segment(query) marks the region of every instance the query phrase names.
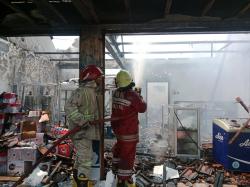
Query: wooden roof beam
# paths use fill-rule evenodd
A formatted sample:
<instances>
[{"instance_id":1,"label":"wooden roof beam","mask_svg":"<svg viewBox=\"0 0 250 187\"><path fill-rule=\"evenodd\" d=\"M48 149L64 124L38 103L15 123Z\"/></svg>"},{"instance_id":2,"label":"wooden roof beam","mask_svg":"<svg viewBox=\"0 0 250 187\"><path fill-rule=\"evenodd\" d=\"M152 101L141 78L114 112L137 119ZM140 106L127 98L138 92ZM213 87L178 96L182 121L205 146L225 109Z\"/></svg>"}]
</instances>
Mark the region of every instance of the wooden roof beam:
<instances>
[{"instance_id":1,"label":"wooden roof beam","mask_svg":"<svg viewBox=\"0 0 250 187\"><path fill-rule=\"evenodd\" d=\"M250 7L250 3L247 3L249 4L245 4L247 5L245 6L237 13L236 17L239 17L245 14L246 12L247 11L248 11Z\"/></svg>"},{"instance_id":2,"label":"wooden roof beam","mask_svg":"<svg viewBox=\"0 0 250 187\"><path fill-rule=\"evenodd\" d=\"M52 5L46 0L33 0L33 1L37 6L39 10L48 20L49 22L51 19L54 20L65 23L67 24L68 22L62 14Z\"/></svg>"},{"instance_id":3,"label":"wooden roof beam","mask_svg":"<svg viewBox=\"0 0 250 187\"><path fill-rule=\"evenodd\" d=\"M25 12L16 6L17 5L12 4L7 0L0 0L0 4L1 3L6 6L8 7L13 11L17 13L23 14L30 23L34 24L36 22L29 16L31 15L29 15Z\"/></svg>"},{"instance_id":4,"label":"wooden roof beam","mask_svg":"<svg viewBox=\"0 0 250 187\"><path fill-rule=\"evenodd\" d=\"M131 1L129 0L124 0L124 3L126 11L129 17L129 21L132 22L133 20L133 18L131 6Z\"/></svg>"},{"instance_id":5,"label":"wooden roof beam","mask_svg":"<svg viewBox=\"0 0 250 187\"><path fill-rule=\"evenodd\" d=\"M201 16L206 16L206 14L210 11L213 6L215 2L215 0L209 0L209 1L206 5L202 11Z\"/></svg>"},{"instance_id":6,"label":"wooden roof beam","mask_svg":"<svg viewBox=\"0 0 250 187\"><path fill-rule=\"evenodd\" d=\"M166 15L170 14L170 12L172 4L172 0L166 0L165 7L164 15Z\"/></svg>"},{"instance_id":7,"label":"wooden roof beam","mask_svg":"<svg viewBox=\"0 0 250 187\"><path fill-rule=\"evenodd\" d=\"M93 4L92 0L72 0L72 2L84 20L88 22L92 19L94 22L95 23L100 23L99 19L96 13L95 8ZM86 13L87 11L87 15Z\"/></svg>"}]
</instances>

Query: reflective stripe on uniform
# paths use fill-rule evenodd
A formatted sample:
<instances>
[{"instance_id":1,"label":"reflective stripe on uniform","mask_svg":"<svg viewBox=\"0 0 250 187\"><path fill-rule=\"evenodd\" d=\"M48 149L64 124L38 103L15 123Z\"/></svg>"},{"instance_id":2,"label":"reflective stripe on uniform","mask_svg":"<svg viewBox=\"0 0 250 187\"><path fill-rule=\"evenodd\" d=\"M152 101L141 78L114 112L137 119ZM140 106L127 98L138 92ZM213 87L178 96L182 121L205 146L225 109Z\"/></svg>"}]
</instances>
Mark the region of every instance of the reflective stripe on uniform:
<instances>
[{"instance_id":1,"label":"reflective stripe on uniform","mask_svg":"<svg viewBox=\"0 0 250 187\"><path fill-rule=\"evenodd\" d=\"M67 116L70 118L75 115L78 114L78 109L77 109L73 111Z\"/></svg>"},{"instance_id":2,"label":"reflective stripe on uniform","mask_svg":"<svg viewBox=\"0 0 250 187\"><path fill-rule=\"evenodd\" d=\"M120 162L120 158L113 158L112 161L112 163L119 163Z\"/></svg>"},{"instance_id":3,"label":"reflective stripe on uniform","mask_svg":"<svg viewBox=\"0 0 250 187\"><path fill-rule=\"evenodd\" d=\"M131 105L131 101L125 99L114 97L113 99L113 103L116 104L127 106L130 106Z\"/></svg>"},{"instance_id":4,"label":"reflective stripe on uniform","mask_svg":"<svg viewBox=\"0 0 250 187\"><path fill-rule=\"evenodd\" d=\"M93 120L94 119L94 115L84 115L83 118L84 116L84 120Z\"/></svg>"},{"instance_id":5,"label":"reflective stripe on uniform","mask_svg":"<svg viewBox=\"0 0 250 187\"><path fill-rule=\"evenodd\" d=\"M78 112L78 110L76 110L74 111L68 115L68 118L74 120L79 118L83 118L85 120L93 120L94 118L94 114L90 115L92 114L87 114L83 115Z\"/></svg>"},{"instance_id":6,"label":"reflective stripe on uniform","mask_svg":"<svg viewBox=\"0 0 250 187\"><path fill-rule=\"evenodd\" d=\"M130 170L118 169L117 173L119 177L120 176L131 176L133 174L133 170Z\"/></svg>"},{"instance_id":7,"label":"reflective stripe on uniform","mask_svg":"<svg viewBox=\"0 0 250 187\"><path fill-rule=\"evenodd\" d=\"M80 165L87 167L91 167L92 165L92 161L85 161L87 162L82 162Z\"/></svg>"},{"instance_id":8,"label":"reflective stripe on uniform","mask_svg":"<svg viewBox=\"0 0 250 187\"><path fill-rule=\"evenodd\" d=\"M138 134L135 134L131 135L116 135L117 140L126 141L138 141L139 139L139 135Z\"/></svg>"}]
</instances>

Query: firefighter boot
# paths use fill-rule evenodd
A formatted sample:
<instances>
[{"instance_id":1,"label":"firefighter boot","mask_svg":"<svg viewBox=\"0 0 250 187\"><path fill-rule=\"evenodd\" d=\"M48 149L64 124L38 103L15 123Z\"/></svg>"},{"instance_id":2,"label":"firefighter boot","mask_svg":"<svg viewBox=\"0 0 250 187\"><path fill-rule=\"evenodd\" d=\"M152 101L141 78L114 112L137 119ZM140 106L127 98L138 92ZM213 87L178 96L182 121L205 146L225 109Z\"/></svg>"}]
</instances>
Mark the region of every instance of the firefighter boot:
<instances>
[{"instance_id":1,"label":"firefighter boot","mask_svg":"<svg viewBox=\"0 0 250 187\"><path fill-rule=\"evenodd\" d=\"M125 181L123 180L118 180L116 187L125 187Z\"/></svg>"},{"instance_id":2,"label":"firefighter boot","mask_svg":"<svg viewBox=\"0 0 250 187\"><path fill-rule=\"evenodd\" d=\"M136 187L136 185L130 180L118 180L117 187Z\"/></svg>"},{"instance_id":3,"label":"firefighter boot","mask_svg":"<svg viewBox=\"0 0 250 187\"><path fill-rule=\"evenodd\" d=\"M89 187L88 184L88 178L83 174L79 174L79 175L77 174L77 170L73 170L73 180L74 178L73 182L73 186L76 184L77 187Z\"/></svg>"},{"instance_id":4,"label":"firefighter boot","mask_svg":"<svg viewBox=\"0 0 250 187\"><path fill-rule=\"evenodd\" d=\"M77 187L89 187L88 183L89 181L87 177L83 174L79 174L78 177L77 183Z\"/></svg>"}]
</instances>

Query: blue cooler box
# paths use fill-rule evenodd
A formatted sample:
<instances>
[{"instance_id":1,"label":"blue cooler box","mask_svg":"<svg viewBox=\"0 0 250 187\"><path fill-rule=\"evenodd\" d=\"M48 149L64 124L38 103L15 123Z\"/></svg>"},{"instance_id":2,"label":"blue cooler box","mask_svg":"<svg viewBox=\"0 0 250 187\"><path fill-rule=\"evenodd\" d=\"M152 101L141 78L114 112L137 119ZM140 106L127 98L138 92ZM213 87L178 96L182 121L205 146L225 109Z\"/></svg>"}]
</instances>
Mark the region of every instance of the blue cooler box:
<instances>
[{"instance_id":1,"label":"blue cooler box","mask_svg":"<svg viewBox=\"0 0 250 187\"><path fill-rule=\"evenodd\" d=\"M213 154L214 160L221 164L225 167L225 169L233 171L250 172L250 129L244 129L233 143L231 144L228 143L233 136L239 129L239 125L242 125L245 121L246 123L247 119L238 121L225 119L215 119L213 122Z\"/></svg>"}]
</instances>

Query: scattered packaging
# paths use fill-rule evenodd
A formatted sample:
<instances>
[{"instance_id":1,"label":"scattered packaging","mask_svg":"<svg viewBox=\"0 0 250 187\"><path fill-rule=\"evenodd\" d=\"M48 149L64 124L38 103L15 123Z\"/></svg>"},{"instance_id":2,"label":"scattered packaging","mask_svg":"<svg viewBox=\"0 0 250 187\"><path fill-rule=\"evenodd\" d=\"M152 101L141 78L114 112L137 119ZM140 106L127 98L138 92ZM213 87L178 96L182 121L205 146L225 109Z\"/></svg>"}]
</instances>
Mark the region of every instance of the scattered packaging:
<instances>
[{"instance_id":1,"label":"scattered packaging","mask_svg":"<svg viewBox=\"0 0 250 187\"><path fill-rule=\"evenodd\" d=\"M12 148L8 150L8 162L13 161L32 161L32 162L37 160L38 153L36 148L28 147L14 147L16 148Z\"/></svg>"},{"instance_id":2,"label":"scattered packaging","mask_svg":"<svg viewBox=\"0 0 250 187\"><path fill-rule=\"evenodd\" d=\"M54 127L52 128L51 129L51 134L56 137L59 138L66 134L69 130L65 128L59 127Z\"/></svg>"},{"instance_id":3,"label":"scattered packaging","mask_svg":"<svg viewBox=\"0 0 250 187\"><path fill-rule=\"evenodd\" d=\"M34 138L28 138L22 139L21 133L19 133L18 136L19 141L21 141L27 143L33 142L37 145L42 145L44 142L44 133L38 133L34 134L37 136Z\"/></svg>"},{"instance_id":4,"label":"scattered packaging","mask_svg":"<svg viewBox=\"0 0 250 187\"><path fill-rule=\"evenodd\" d=\"M71 155L71 149L69 145L70 144L60 144L59 146L58 144L57 150L57 154L68 157L72 156Z\"/></svg>"},{"instance_id":5,"label":"scattered packaging","mask_svg":"<svg viewBox=\"0 0 250 187\"><path fill-rule=\"evenodd\" d=\"M25 121L21 123L21 130L20 128L21 134L21 139L23 140L25 139L36 138L37 125L35 121Z\"/></svg>"},{"instance_id":6,"label":"scattered packaging","mask_svg":"<svg viewBox=\"0 0 250 187\"><path fill-rule=\"evenodd\" d=\"M29 111L29 113L28 117L40 117L41 115L41 111L37 110L38 111Z\"/></svg>"},{"instance_id":7,"label":"scattered packaging","mask_svg":"<svg viewBox=\"0 0 250 187\"><path fill-rule=\"evenodd\" d=\"M21 127L20 131L23 132L32 131L36 131L37 129L36 122L34 121L25 121L21 123Z\"/></svg>"},{"instance_id":8,"label":"scattered packaging","mask_svg":"<svg viewBox=\"0 0 250 187\"><path fill-rule=\"evenodd\" d=\"M1 103L3 103L14 104L16 101L16 94L14 93L9 93L5 92L1 94L2 98L1 96Z\"/></svg>"},{"instance_id":9,"label":"scattered packaging","mask_svg":"<svg viewBox=\"0 0 250 187\"><path fill-rule=\"evenodd\" d=\"M26 174L26 172L27 172L32 168L32 164L34 164L33 162L29 161L8 161L7 168L7 174L10 176L20 176L24 174Z\"/></svg>"},{"instance_id":10,"label":"scattered packaging","mask_svg":"<svg viewBox=\"0 0 250 187\"><path fill-rule=\"evenodd\" d=\"M21 108L21 105L17 103L11 103L13 104L8 104L6 108L4 110L5 113L19 113Z\"/></svg>"},{"instance_id":11,"label":"scattered packaging","mask_svg":"<svg viewBox=\"0 0 250 187\"><path fill-rule=\"evenodd\" d=\"M46 171L41 170L38 166L37 168L35 168L31 174L30 174L28 178L25 179L23 184L29 186L37 186L41 184L41 182L46 175L48 175L48 172Z\"/></svg>"}]
</instances>

